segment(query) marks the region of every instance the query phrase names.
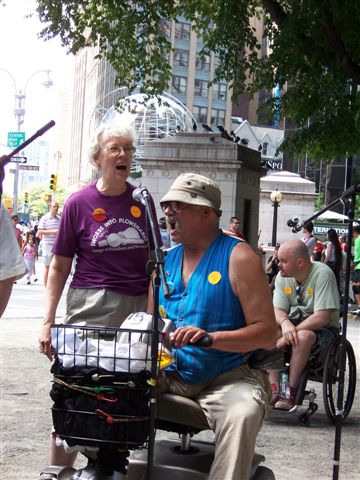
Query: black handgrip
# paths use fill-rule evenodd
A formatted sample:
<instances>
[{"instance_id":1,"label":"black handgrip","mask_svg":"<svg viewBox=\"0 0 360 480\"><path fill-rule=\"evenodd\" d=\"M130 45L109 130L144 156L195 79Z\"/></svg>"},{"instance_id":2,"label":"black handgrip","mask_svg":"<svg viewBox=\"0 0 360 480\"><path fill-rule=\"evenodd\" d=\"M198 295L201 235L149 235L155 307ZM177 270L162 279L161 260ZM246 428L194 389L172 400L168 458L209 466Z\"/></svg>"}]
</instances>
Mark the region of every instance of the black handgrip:
<instances>
[{"instance_id":1,"label":"black handgrip","mask_svg":"<svg viewBox=\"0 0 360 480\"><path fill-rule=\"evenodd\" d=\"M211 347L212 343L212 338L208 335L193 343L191 342L188 344L192 346L197 346L207 348Z\"/></svg>"}]
</instances>

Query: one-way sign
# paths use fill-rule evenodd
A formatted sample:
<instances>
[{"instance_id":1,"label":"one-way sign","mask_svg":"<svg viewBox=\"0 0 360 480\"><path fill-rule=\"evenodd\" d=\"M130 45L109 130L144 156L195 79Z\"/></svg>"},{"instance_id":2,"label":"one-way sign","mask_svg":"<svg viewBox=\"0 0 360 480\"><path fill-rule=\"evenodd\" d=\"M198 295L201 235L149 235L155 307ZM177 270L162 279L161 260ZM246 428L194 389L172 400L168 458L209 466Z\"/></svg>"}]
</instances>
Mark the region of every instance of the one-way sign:
<instances>
[{"instance_id":1,"label":"one-way sign","mask_svg":"<svg viewBox=\"0 0 360 480\"><path fill-rule=\"evenodd\" d=\"M27 157L23 156L13 156L10 161L14 163L27 163Z\"/></svg>"}]
</instances>

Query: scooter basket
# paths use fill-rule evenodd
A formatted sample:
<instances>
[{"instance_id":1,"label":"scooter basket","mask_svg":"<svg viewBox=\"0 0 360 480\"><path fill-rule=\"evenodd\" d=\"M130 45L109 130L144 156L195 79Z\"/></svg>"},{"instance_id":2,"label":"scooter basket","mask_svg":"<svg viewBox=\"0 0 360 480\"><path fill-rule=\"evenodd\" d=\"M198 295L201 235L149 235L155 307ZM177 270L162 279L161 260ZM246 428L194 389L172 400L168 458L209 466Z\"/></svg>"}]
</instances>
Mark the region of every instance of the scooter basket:
<instances>
[{"instance_id":1,"label":"scooter basket","mask_svg":"<svg viewBox=\"0 0 360 480\"><path fill-rule=\"evenodd\" d=\"M54 382L50 395L54 403L52 409L53 422L56 434L70 446L77 445L92 447L126 448L131 449L143 445L148 438L150 413L149 400L149 389L151 357L150 353L153 331L133 331L111 328L101 328L79 327L72 325L57 325L52 328L52 343L56 352L55 361L51 369L54 376ZM122 343L121 338L127 340Z\"/></svg>"}]
</instances>

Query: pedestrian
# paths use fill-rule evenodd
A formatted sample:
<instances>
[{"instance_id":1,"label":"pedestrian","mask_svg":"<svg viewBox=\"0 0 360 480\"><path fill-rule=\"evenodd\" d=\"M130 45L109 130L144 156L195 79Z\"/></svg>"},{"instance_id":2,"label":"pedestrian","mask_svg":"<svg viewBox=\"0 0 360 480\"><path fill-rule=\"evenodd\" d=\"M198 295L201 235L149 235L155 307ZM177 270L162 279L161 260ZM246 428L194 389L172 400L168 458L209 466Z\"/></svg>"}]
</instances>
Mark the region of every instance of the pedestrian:
<instances>
[{"instance_id":1,"label":"pedestrian","mask_svg":"<svg viewBox=\"0 0 360 480\"><path fill-rule=\"evenodd\" d=\"M57 235L60 223L60 217L58 214L59 204L55 201L50 204L50 210L48 213L41 217L38 227L38 235L41 236L41 248L44 265L44 286L46 287L48 278L49 270L49 266L52 259L53 255L52 249Z\"/></svg>"},{"instance_id":2,"label":"pedestrian","mask_svg":"<svg viewBox=\"0 0 360 480\"><path fill-rule=\"evenodd\" d=\"M171 247L171 241L165 217L161 217L159 220L159 227L161 238L163 245L163 249L167 249Z\"/></svg>"},{"instance_id":3,"label":"pedestrian","mask_svg":"<svg viewBox=\"0 0 360 480\"><path fill-rule=\"evenodd\" d=\"M219 227L221 211L221 194L218 184L209 178L193 173L184 173L177 178L160 202L169 224L171 238L179 244L168 251L165 257L165 270L173 291L171 296L166 296L160 287L159 310L175 323L176 329L173 336L173 343L176 362L162 374L159 389L194 399L203 408L209 423L215 434L215 455L208 479L213 480L249 479L256 438L267 410L270 397L270 387L266 372L250 368L248 361L251 352L260 348L270 349L275 346L276 325L271 300L271 296L260 259L248 244L236 237L224 234ZM209 343L208 347L195 347L190 344L206 337Z\"/></svg>"},{"instance_id":4,"label":"pedestrian","mask_svg":"<svg viewBox=\"0 0 360 480\"><path fill-rule=\"evenodd\" d=\"M274 253L269 259L267 263L265 268L265 272L268 278L269 284L271 290L272 292L274 288L274 284L277 273L278 275L279 268L278 251L280 246L281 245L277 244L274 249Z\"/></svg>"},{"instance_id":5,"label":"pedestrian","mask_svg":"<svg viewBox=\"0 0 360 480\"><path fill-rule=\"evenodd\" d=\"M34 276L33 281L35 282L37 281L35 269L35 264L38 257L38 250L34 231L30 230L26 233L26 237L22 248L22 252L27 269L27 284L30 285L31 283L31 276Z\"/></svg>"},{"instance_id":6,"label":"pedestrian","mask_svg":"<svg viewBox=\"0 0 360 480\"><path fill-rule=\"evenodd\" d=\"M339 241L338 236L335 230L331 228L327 232L327 237L328 241L325 250L324 263L328 265L333 271L335 275L339 291L340 293L340 275L342 267L342 261L343 259L341 247Z\"/></svg>"},{"instance_id":7,"label":"pedestrian","mask_svg":"<svg viewBox=\"0 0 360 480\"><path fill-rule=\"evenodd\" d=\"M123 321L130 313L146 311L150 277L147 273L146 267L154 249L154 245L145 207L134 200L132 194L136 187L127 181L129 175L135 149L134 145L135 133L131 127L124 125L101 125L97 130L91 142L89 154L90 162L99 169L100 177L69 197L64 206L59 229L53 249L54 257L50 265L48 281L46 290L45 313L39 343L40 352L52 359L51 336L51 326L55 323L56 311L62 292L71 270L74 257L76 256L75 271L68 290L66 312L63 323L74 323L81 322L89 326L120 327ZM76 454L67 454L62 446L57 446L52 436L51 442L50 465L72 466ZM156 220L155 208L150 195L151 209ZM159 244L161 245L160 235L157 231Z\"/></svg>"},{"instance_id":8,"label":"pedestrian","mask_svg":"<svg viewBox=\"0 0 360 480\"><path fill-rule=\"evenodd\" d=\"M18 225L19 220L18 215L15 214L11 217L15 233L16 239L21 250L23 244L22 231Z\"/></svg>"},{"instance_id":9,"label":"pedestrian","mask_svg":"<svg viewBox=\"0 0 360 480\"><path fill-rule=\"evenodd\" d=\"M4 312L10 297L14 282L26 273L26 266L20 250L18 241L15 235L15 231L10 216L6 207L0 201L0 319Z\"/></svg>"},{"instance_id":10,"label":"pedestrian","mask_svg":"<svg viewBox=\"0 0 360 480\"><path fill-rule=\"evenodd\" d=\"M238 217L234 216L233 215L230 219L229 223L229 227L227 230L223 228L223 232L228 235L233 236L234 236L243 240L246 240L245 236L240 230L240 221Z\"/></svg>"},{"instance_id":11,"label":"pedestrian","mask_svg":"<svg viewBox=\"0 0 360 480\"><path fill-rule=\"evenodd\" d=\"M353 261L354 269L351 276L352 282L352 288L357 306L357 308L350 313L355 315L360 316L360 226L353 226L354 252L354 257Z\"/></svg>"},{"instance_id":12,"label":"pedestrian","mask_svg":"<svg viewBox=\"0 0 360 480\"><path fill-rule=\"evenodd\" d=\"M311 256L311 260L314 261L322 261L325 248L324 244L319 240L317 239Z\"/></svg>"},{"instance_id":13,"label":"pedestrian","mask_svg":"<svg viewBox=\"0 0 360 480\"><path fill-rule=\"evenodd\" d=\"M312 254L316 243L316 239L313 234L313 229L314 227L313 222L309 222L303 226L303 230L302 230L304 235L302 239L303 243L304 242L307 247L310 258Z\"/></svg>"}]
</instances>

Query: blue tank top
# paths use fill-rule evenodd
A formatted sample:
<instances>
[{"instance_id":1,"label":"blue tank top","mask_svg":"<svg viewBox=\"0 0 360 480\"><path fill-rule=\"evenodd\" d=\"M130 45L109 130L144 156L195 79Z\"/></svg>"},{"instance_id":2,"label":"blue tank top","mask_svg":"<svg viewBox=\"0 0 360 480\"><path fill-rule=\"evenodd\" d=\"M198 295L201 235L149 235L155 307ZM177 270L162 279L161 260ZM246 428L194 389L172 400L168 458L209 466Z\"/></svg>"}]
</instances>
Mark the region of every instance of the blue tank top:
<instances>
[{"instance_id":1,"label":"blue tank top","mask_svg":"<svg viewBox=\"0 0 360 480\"><path fill-rule=\"evenodd\" d=\"M242 240L220 233L206 251L192 274L187 286L184 286L182 279L183 246L179 245L168 251L165 260L165 272L172 296L168 299L164 298L162 288L160 289L159 308L160 315L171 319L177 327L191 325L200 327L209 332L213 332L221 330L233 330L246 326L241 305L232 290L229 278L229 261L232 249ZM201 383L244 363L244 355L240 353L231 353L209 348L185 346L179 349L173 349L176 359L176 364L171 366L170 370L177 370L186 382L192 384Z\"/></svg>"}]
</instances>

